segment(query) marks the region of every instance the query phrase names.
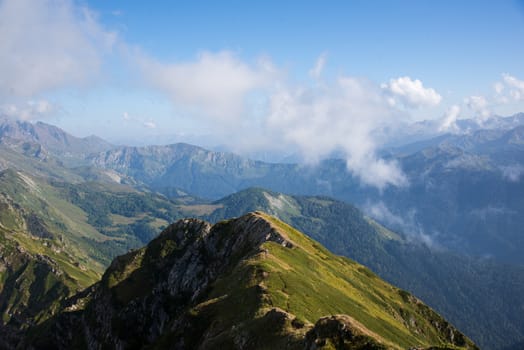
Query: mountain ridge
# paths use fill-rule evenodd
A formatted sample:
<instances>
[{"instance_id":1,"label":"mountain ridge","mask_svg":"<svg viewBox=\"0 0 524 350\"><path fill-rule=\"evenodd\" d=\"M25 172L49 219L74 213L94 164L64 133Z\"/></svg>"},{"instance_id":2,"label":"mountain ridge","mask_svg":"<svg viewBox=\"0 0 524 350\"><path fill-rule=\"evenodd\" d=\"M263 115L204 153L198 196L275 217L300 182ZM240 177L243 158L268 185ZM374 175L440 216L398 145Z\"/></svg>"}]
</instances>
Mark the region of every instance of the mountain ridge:
<instances>
[{"instance_id":1,"label":"mountain ridge","mask_svg":"<svg viewBox=\"0 0 524 350\"><path fill-rule=\"evenodd\" d=\"M39 121L35 123L20 120L16 120L6 117L0 117L0 144L10 146L14 146L19 143L38 144L44 147L47 151L56 156L60 157L62 161L67 161L74 165L91 153L96 153L116 147L101 138L94 135L82 138L74 136L55 126Z\"/></svg>"},{"instance_id":2,"label":"mountain ridge","mask_svg":"<svg viewBox=\"0 0 524 350\"><path fill-rule=\"evenodd\" d=\"M293 196L258 188L238 192L215 202L209 213L203 216L212 223L228 217L236 217L246 212L260 210L268 213L293 226L319 242L336 254L346 256L368 267L385 280L413 293L456 325L483 348L497 349L515 343L524 337L524 319L513 312L515 307L524 307L521 296L524 292L524 268L498 263L494 260L463 256L441 249L432 249L419 239L402 233L393 232L369 218L355 206L324 196ZM188 210L187 215L195 214Z\"/></svg>"},{"instance_id":3,"label":"mountain ridge","mask_svg":"<svg viewBox=\"0 0 524 350\"><path fill-rule=\"evenodd\" d=\"M29 339L37 349L49 346L57 348L78 347L139 347L162 348L166 346L177 349L190 348L210 349L219 347L248 348L280 348L285 344L292 349L328 348L337 343L348 349L399 349L409 346L450 346L455 348L476 349L474 344L430 309L408 293L397 289L381 281L367 269L345 258L334 256L318 244L280 221L260 212L212 225L197 219L183 219L170 226L146 247L115 259L94 291L83 310L67 313L49 321ZM331 310L350 312L349 316L333 315ZM59 329L60 340L52 339ZM126 332L132 324L134 332ZM79 326L71 328L76 322Z\"/></svg>"}]
</instances>

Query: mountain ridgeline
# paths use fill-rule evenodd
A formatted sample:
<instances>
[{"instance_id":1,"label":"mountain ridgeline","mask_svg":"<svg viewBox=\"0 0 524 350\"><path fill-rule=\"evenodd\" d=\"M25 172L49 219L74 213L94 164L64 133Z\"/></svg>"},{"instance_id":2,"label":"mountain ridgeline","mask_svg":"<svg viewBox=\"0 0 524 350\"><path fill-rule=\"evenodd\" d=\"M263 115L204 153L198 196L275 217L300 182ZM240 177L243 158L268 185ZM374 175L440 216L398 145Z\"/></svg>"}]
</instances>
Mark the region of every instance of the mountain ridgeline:
<instances>
[{"instance_id":1,"label":"mountain ridgeline","mask_svg":"<svg viewBox=\"0 0 524 350\"><path fill-rule=\"evenodd\" d=\"M383 158L397 161L407 177L410 186L404 187L391 186L382 191L362 184L347 168L345 159L327 159L314 166L296 164L275 164L249 160L230 153L214 152L186 144L140 147L120 147L90 156L87 161L93 166L118 172L167 195L176 188L203 198L217 199L249 187L261 187L280 192L302 195L326 195L355 204L386 220L398 230L422 231L429 237L438 237L439 244L456 252L479 256L491 256L504 262L524 264L523 215L518 215L524 211L524 181L520 180L524 172L524 126L518 126L511 129L479 130L467 135L445 135L418 144L385 151ZM377 212L374 208L385 209Z\"/></svg>"},{"instance_id":2,"label":"mountain ridgeline","mask_svg":"<svg viewBox=\"0 0 524 350\"><path fill-rule=\"evenodd\" d=\"M413 296L384 282L366 268L346 258L333 255L319 244L282 222L258 211L213 225L196 219L184 219L170 226L145 247L116 258L105 273L101 281L87 291L72 298L64 311L32 330L22 345L37 348L71 349L93 348L210 349L222 348L255 349L283 348L294 349L387 349L426 348L477 349L472 342L441 317Z\"/></svg>"},{"instance_id":3,"label":"mountain ridgeline","mask_svg":"<svg viewBox=\"0 0 524 350\"><path fill-rule=\"evenodd\" d=\"M88 154L100 152L113 148L114 146L100 138L95 136L80 138L70 135L59 128L42 122L31 123L26 121L19 121L0 117L0 143L4 145L29 149L32 146L41 146L40 150L59 157L63 160L69 159L74 161L86 157Z\"/></svg>"},{"instance_id":4,"label":"mountain ridgeline","mask_svg":"<svg viewBox=\"0 0 524 350\"><path fill-rule=\"evenodd\" d=\"M49 324L70 331L67 321L56 321L82 313L80 320L84 320L91 307L84 308L102 290L98 281L114 257L147 244L172 222L185 217L195 217L215 223L253 211L264 211L295 227L333 251L368 267L381 278L411 292L448 319L484 349L518 350L524 339L524 317L517 310L523 308L524 280L522 227L524 168L523 129L513 117L504 128L489 130L479 129L465 135L441 135L436 138L388 150L381 156L396 160L411 182L406 188L387 188L381 192L361 184L347 169L345 161L340 159L325 160L316 166L265 163L222 152L214 152L186 144L142 147L113 146L95 137L77 138L51 125L8 120L0 121L0 312L0 347L7 347L23 338L29 328L36 339ZM324 319L321 324L344 328L336 317ZM359 205L369 217L354 206L325 196L329 195ZM319 319L307 319L311 326Z\"/></svg>"},{"instance_id":5,"label":"mountain ridgeline","mask_svg":"<svg viewBox=\"0 0 524 350\"><path fill-rule=\"evenodd\" d=\"M498 118L495 124L501 127L487 130L479 129L460 135L445 134L432 139L383 151L381 156L397 162L407 177L410 186L404 187L391 186L382 191L364 185L349 171L344 159L327 159L314 166L299 164L274 164L251 160L230 153L210 151L186 144L138 147L116 146L95 138L76 138L55 127L42 123L35 124L5 120L0 125L0 148L3 152L0 158L0 168L15 168L31 174L54 177L69 182L80 182L87 180L114 181L148 189L170 196L181 191L197 197L215 200L249 187L261 187L280 192L301 195L325 195L358 205L397 230L421 231L428 237L437 237L440 245L464 255L489 256L508 263L524 264L522 252L524 248L523 230L524 192L524 128L520 123L523 117L518 115L507 118Z\"/></svg>"},{"instance_id":6,"label":"mountain ridgeline","mask_svg":"<svg viewBox=\"0 0 524 350\"><path fill-rule=\"evenodd\" d=\"M354 206L328 197L310 196L292 196L257 188L239 192L214 202L203 217L214 222L230 217L240 216L247 212L260 210L269 213L290 224L322 244L335 253L348 257L368 267L387 281L412 292L451 321L484 349L510 348L524 337L524 318L521 313L512 312L517 308L524 308L524 267L501 264L491 260L462 256L445 250L428 248L424 243L410 236L393 232L367 217ZM195 210L202 210L200 206L194 206Z\"/></svg>"},{"instance_id":7,"label":"mountain ridgeline","mask_svg":"<svg viewBox=\"0 0 524 350\"><path fill-rule=\"evenodd\" d=\"M33 325L41 323L60 310L65 299L98 281L107 266L115 256L125 253L131 248L139 248L156 236L164 228L183 215L174 203L161 196L138 191L124 185L85 182L78 184L51 181L9 169L0 171L0 338L6 339Z\"/></svg>"}]
</instances>

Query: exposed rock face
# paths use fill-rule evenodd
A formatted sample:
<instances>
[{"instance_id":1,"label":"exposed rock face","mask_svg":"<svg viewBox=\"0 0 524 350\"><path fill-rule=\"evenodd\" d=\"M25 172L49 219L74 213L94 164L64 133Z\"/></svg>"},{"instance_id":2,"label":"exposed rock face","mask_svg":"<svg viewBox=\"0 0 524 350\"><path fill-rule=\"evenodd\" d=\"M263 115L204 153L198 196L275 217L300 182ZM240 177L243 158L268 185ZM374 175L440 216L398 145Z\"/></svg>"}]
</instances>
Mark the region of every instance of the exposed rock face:
<instances>
[{"instance_id":1,"label":"exposed rock face","mask_svg":"<svg viewBox=\"0 0 524 350\"><path fill-rule=\"evenodd\" d=\"M272 241L289 248L294 245L260 216L252 214L230 222L219 223L213 226L206 222L195 219L184 219L170 226L144 250L136 251L115 259L89 297L93 299L82 317L72 313L63 314L60 321L55 326L54 338L40 339L35 344L37 348L51 346L65 349L76 343L80 332L85 339L87 348L94 349L105 347L119 349L141 347L146 344L153 343L174 325L181 327L186 322L184 312L188 305L192 305L199 301L219 275L232 268L239 260L260 252L260 246L263 242ZM132 270L134 264L142 266ZM70 331L72 326L77 331ZM81 326L73 326L78 322Z\"/></svg>"},{"instance_id":2,"label":"exposed rock face","mask_svg":"<svg viewBox=\"0 0 524 350\"><path fill-rule=\"evenodd\" d=\"M219 348L246 349L318 349L331 346L342 349L370 349L401 348L389 334L387 339L351 317L342 315L321 318L315 325L307 321L319 313L330 314L327 309L345 304L344 296L357 297L344 311L359 305L363 308L377 308L375 301L361 298L366 288L355 294L344 292L330 294L333 289L341 288L340 283L364 281L394 299L379 301L386 313L378 323L393 324L405 342L448 344L446 336L440 334L430 322L443 319L431 310L425 318L412 307L418 300L403 302L394 287L360 272L359 265L334 256L298 232L265 214L257 212L213 225L197 219L184 219L170 226L146 247L116 258L98 284L70 299L64 312L33 330L19 347L42 349L140 349L145 347L155 349L215 349ZM410 311L406 313L420 324L406 327L404 318L395 311L398 303ZM474 345L468 340L463 349L475 349ZM325 293L334 298L325 305ZM331 277L326 276L319 270L325 270ZM422 331L432 335L419 335Z\"/></svg>"},{"instance_id":3,"label":"exposed rock face","mask_svg":"<svg viewBox=\"0 0 524 350\"><path fill-rule=\"evenodd\" d=\"M88 159L92 165L98 168L110 169L126 175L155 189L162 190L173 188L180 188L190 193L207 198L219 198L225 194L229 194L248 183L257 182L265 177L272 168L270 181L275 181L277 176L285 176L282 174L278 175L274 172L281 166L251 160L229 153L208 151L199 147L181 143L171 145L138 147L124 146L91 155Z\"/></svg>"},{"instance_id":4,"label":"exposed rock face","mask_svg":"<svg viewBox=\"0 0 524 350\"><path fill-rule=\"evenodd\" d=\"M376 340L380 337L375 334L366 334L363 327L359 325L350 317L346 315L336 315L328 317L324 317L318 320L314 327L306 335L305 349L309 350L313 350L325 347L329 343L337 349L346 349L348 348L358 350L384 350L388 348Z\"/></svg>"}]
</instances>

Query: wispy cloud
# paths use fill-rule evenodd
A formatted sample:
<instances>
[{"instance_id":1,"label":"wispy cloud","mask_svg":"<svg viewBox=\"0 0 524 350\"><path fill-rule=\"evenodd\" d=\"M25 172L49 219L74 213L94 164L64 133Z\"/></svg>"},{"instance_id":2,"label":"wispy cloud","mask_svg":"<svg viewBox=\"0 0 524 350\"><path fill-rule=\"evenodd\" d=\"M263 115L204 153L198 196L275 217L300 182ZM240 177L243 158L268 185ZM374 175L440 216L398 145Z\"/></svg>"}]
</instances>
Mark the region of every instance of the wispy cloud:
<instances>
[{"instance_id":1,"label":"wispy cloud","mask_svg":"<svg viewBox=\"0 0 524 350\"><path fill-rule=\"evenodd\" d=\"M493 112L491 111L490 104L487 99L483 96L471 96L464 99L464 103L469 109L477 119L480 124L493 115Z\"/></svg>"},{"instance_id":2,"label":"wispy cloud","mask_svg":"<svg viewBox=\"0 0 524 350\"><path fill-rule=\"evenodd\" d=\"M444 116L441 120L438 130L440 132L445 132L456 133L460 131L460 128L458 127L456 122L459 116L461 110L459 105L453 105L449 108L448 108Z\"/></svg>"},{"instance_id":3,"label":"wispy cloud","mask_svg":"<svg viewBox=\"0 0 524 350\"><path fill-rule=\"evenodd\" d=\"M47 119L47 118L52 116L58 112L60 108L55 104L43 99L40 100L30 101L24 103L16 104L6 104L0 106L0 114L7 116L14 119L18 119L27 121Z\"/></svg>"},{"instance_id":4,"label":"wispy cloud","mask_svg":"<svg viewBox=\"0 0 524 350\"><path fill-rule=\"evenodd\" d=\"M70 0L45 0L41 1L21 0L5 0L0 3L0 21L2 28L0 32L0 99L4 99L21 96L28 97L56 88L82 85L98 74L103 63L103 54L111 50L117 35L102 28L91 11L84 7L78 7Z\"/></svg>"},{"instance_id":5,"label":"wispy cloud","mask_svg":"<svg viewBox=\"0 0 524 350\"><path fill-rule=\"evenodd\" d=\"M515 164L513 165L512 165L501 167L502 175L505 179L511 182L519 182L521 178L524 174L524 166L520 164Z\"/></svg>"},{"instance_id":6,"label":"wispy cloud","mask_svg":"<svg viewBox=\"0 0 524 350\"><path fill-rule=\"evenodd\" d=\"M156 128L156 123L155 123L151 120L143 122L143 125L147 128L152 129Z\"/></svg>"},{"instance_id":7,"label":"wispy cloud","mask_svg":"<svg viewBox=\"0 0 524 350\"><path fill-rule=\"evenodd\" d=\"M130 113L126 112L125 111L122 115L122 120L124 120L124 122L132 123L140 125L148 129L155 129L157 126L155 122L154 122L152 118L145 118L131 115Z\"/></svg>"},{"instance_id":8,"label":"wispy cloud","mask_svg":"<svg viewBox=\"0 0 524 350\"><path fill-rule=\"evenodd\" d=\"M318 58L314 66L309 72L310 77L316 79L320 78L325 66L327 58L327 54L323 52Z\"/></svg>"},{"instance_id":9,"label":"wispy cloud","mask_svg":"<svg viewBox=\"0 0 524 350\"><path fill-rule=\"evenodd\" d=\"M384 202L380 201L375 203L368 203L364 209L368 215L393 229L404 233L407 239L413 242L423 243L429 247L439 249L440 245L435 241L435 237L426 233L416 219L416 210L414 209L409 210L405 213L405 217L395 214L386 206Z\"/></svg>"},{"instance_id":10,"label":"wispy cloud","mask_svg":"<svg viewBox=\"0 0 524 350\"><path fill-rule=\"evenodd\" d=\"M487 207L478 208L471 210L469 214L474 216L478 218L479 219L486 220L490 218L490 217L499 216L505 215L506 217L510 215L518 215L518 212L515 211L504 207L491 206L487 206Z\"/></svg>"}]
</instances>

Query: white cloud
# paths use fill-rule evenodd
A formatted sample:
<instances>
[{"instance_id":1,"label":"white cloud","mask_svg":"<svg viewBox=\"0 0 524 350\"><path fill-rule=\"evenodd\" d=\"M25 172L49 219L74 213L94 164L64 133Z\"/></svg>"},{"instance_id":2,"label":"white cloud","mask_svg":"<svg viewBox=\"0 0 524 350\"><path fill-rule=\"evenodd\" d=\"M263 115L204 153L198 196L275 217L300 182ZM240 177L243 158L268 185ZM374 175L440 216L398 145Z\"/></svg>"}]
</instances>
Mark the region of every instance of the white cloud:
<instances>
[{"instance_id":1,"label":"white cloud","mask_svg":"<svg viewBox=\"0 0 524 350\"><path fill-rule=\"evenodd\" d=\"M406 186L408 182L397 162L377 157L376 151L380 143L374 131L379 127L411 119L408 108L430 106L440 104L441 96L433 89L424 87L421 81L405 77L390 80L389 84L380 86L367 80L341 76L335 79L317 82L326 64L326 54L320 55L315 65L308 73L314 80L296 85L286 80L284 72L274 67L268 58L253 64L243 61L234 53L223 51L215 53L205 51L192 61L163 63L139 53L133 53L134 62L139 64L144 78L153 87L169 96L178 112L205 122L207 127L211 126L214 136L219 135L218 142L227 145L236 151L297 150L307 160L315 162L336 152L345 156L348 169L364 183L382 189L389 185Z\"/></svg>"},{"instance_id":2,"label":"white cloud","mask_svg":"<svg viewBox=\"0 0 524 350\"><path fill-rule=\"evenodd\" d=\"M382 223L394 226L404 226L404 220L399 216L392 213L382 200L376 203L368 203L365 208L366 213L377 220L381 221Z\"/></svg>"},{"instance_id":3,"label":"white cloud","mask_svg":"<svg viewBox=\"0 0 524 350\"><path fill-rule=\"evenodd\" d=\"M508 92L511 98L512 98L516 101L520 101L524 100L524 81L520 80L515 77L508 74L503 74L503 80L504 84L508 87Z\"/></svg>"},{"instance_id":4,"label":"white cloud","mask_svg":"<svg viewBox=\"0 0 524 350\"><path fill-rule=\"evenodd\" d=\"M155 122L150 117L149 119L131 115L131 114L127 112L123 112L122 116L122 120L123 120L128 123L132 123L136 125L140 125L146 128L151 129L155 129L157 126Z\"/></svg>"},{"instance_id":5,"label":"white cloud","mask_svg":"<svg viewBox=\"0 0 524 350\"><path fill-rule=\"evenodd\" d=\"M476 216L476 217L485 221L486 220L490 217L499 216L506 215L504 216L519 214L515 211L504 207L490 206L486 206L488 207L477 208L470 211L470 215Z\"/></svg>"},{"instance_id":6,"label":"white cloud","mask_svg":"<svg viewBox=\"0 0 524 350\"><path fill-rule=\"evenodd\" d=\"M425 106L429 107L438 105L441 101L442 97L433 88L425 88L420 80L414 80L406 76L404 77L400 77L396 79L390 79L389 83L382 84L381 87L394 98L398 100L407 107L416 108ZM392 99L389 104L395 104Z\"/></svg>"},{"instance_id":7,"label":"white cloud","mask_svg":"<svg viewBox=\"0 0 524 350\"><path fill-rule=\"evenodd\" d=\"M432 248L438 249L441 247L434 241L436 235L428 235L423 229L416 218L417 211L413 209L408 210L403 217L395 214L386 206L384 202L380 201L376 203L368 203L364 209L364 210L368 215L386 225L405 234L407 239L410 241L423 243Z\"/></svg>"},{"instance_id":8,"label":"white cloud","mask_svg":"<svg viewBox=\"0 0 524 350\"><path fill-rule=\"evenodd\" d=\"M144 77L152 86L166 93L176 105L189 108L197 113L224 122L236 122L246 109L246 97L257 90L270 84L276 74L270 62L262 59L257 65L251 65L242 61L229 51L222 51L217 53L205 52L201 53L195 61L170 63L166 64L144 56L137 58Z\"/></svg>"},{"instance_id":9,"label":"white cloud","mask_svg":"<svg viewBox=\"0 0 524 350\"><path fill-rule=\"evenodd\" d=\"M0 114L7 116L14 119L18 119L28 121L45 119L53 115L60 109L55 105L46 100L38 100L36 101L29 101L25 103L21 104L12 104L4 105L0 106Z\"/></svg>"},{"instance_id":10,"label":"white cloud","mask_svg":"<svg viewBox=\"0 0 524 350\"><path fill-rule=\"evenodd\" d=\"M327 55L324 53L319 56L316 62L314 67L309 71L309 75L313 78L316 79L320 78L321 75L325 66L327 58Z\"/></svg>"},{"instance_id":11,"label":"white cloud","mask_svg":"<svg viewBox=\"0 0 524 350\"><path fill-rule=\"evenodd\" d=\"M71 0L44 0L40 1L22 0L5 0L0 2L0 98L4 99L21 96L32 96L51 89L72 85L81 85L98 74L103 60L103 54L109 51L116 39L115 34L105 31L97 22L94 14L86 8L78 8Z\"/></svg>"},{"instance_id":12,"label":"white cloud","mask_svg":"<svg viewBox=\"0 0 524 350\"><path fill-rule=\"evenodd\" d=\"M493 87L496 93L501 95L504 90L504 84L500 82L496 82Z\"/></svg>"},{"instance_id":13,"label":"white cloud","mask_svg":"<svg viewBox=\"0 0 524 350\"><path fill-rule=\"evenodd\" d=\"M156 128L156 123L155 123L151 120L143 122L143 126L145 126L147 128L152 129Z\"/></svg>"},{"instance_id":14,"label":"white cloud","mask_svg":"<svg viewBox=\"0 0 524 350\"><path fill-rule=\"evenodd\" d=\"M511 182L519 182L521 178L524 173L524 166L523 166L519 164L514 164L516 165L512 165L501 167L502 173L503 178L504 178Z\"/></svg>"},{"instance_id":15,"label":"white cloud","mask_svg":"<svg viewBox=\"0 0 524 350\"><path fill-rule=\"evenodd\" d=\"M447 132L456 133L460 131L460 130L456 123L460 113L460 107L457 105L451 105L453 106L449 107L441 121L438 130L440 132Z\"/></svg>"},{"instance_id":16,"label":"white cloud","mask_svg":"<svg viewBox=\"0 0 524 350\"><path fill-rule=\"evenodd\" d=\"M407 180L397 163L381 159L376 156L376 142L371 132L379 125L390 122L395 113L391 109L379 88L370 82L349 77L342 77L333 82L313 87L282 87L270 96L270 113L267 119L267 125L273 136L285 144L298 146L305 158L314 161L327 156L334 151L341 151L346 157L348 169L361 179L363 183L382 189L388 185L403 186L407 184Z\"/></svg>"},{"instance_id":17,"label":"white cloud","mask_svg":"<svg viewBox=\"0 0 524 350\"><path fill-rule=\"evenodd\" d=\"M490 117L493 113L491 112L489 104L486 98L482 96L470 96L464 100L464 102L468 108L472 111L479 122L483 122Z\"/></svg>"},{"instance_id":18,"label":"white cloud","mask_svg":"<svg viewBox=\"0 0 524 350\"><path fill-rule=\"evenodd\" d=\"M517 78L507 73L503 73L501 81L497 81L493 86L495 93L493 100L500 105L506 105L511 103L520 102L524 101L524 81Z\"/></svg>"}]
</instances>

